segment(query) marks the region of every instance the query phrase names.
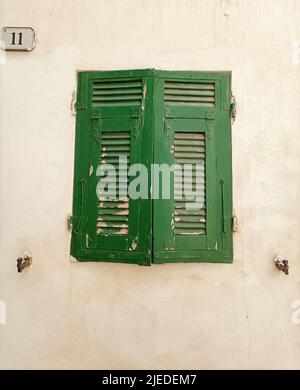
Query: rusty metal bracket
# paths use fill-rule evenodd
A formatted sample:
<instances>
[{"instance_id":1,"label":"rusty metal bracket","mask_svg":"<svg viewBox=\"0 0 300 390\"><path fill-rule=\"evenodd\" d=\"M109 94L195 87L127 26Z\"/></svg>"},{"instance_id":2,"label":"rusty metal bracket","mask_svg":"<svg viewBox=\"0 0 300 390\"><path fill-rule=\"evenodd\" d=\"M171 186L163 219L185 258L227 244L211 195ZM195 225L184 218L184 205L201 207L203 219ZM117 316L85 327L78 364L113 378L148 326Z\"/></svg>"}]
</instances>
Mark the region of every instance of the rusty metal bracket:
<instances>
[{"instance_id":1,"label":"rusty metal bracket","mask_svg":"<svg viewBox=\"0 0 300 390\"><path fill-rule=\"evenodd\" d=\"M289 269L288 260L281 258L283 257L279 255L274 259L276 268L282 271L287 275L289 274Z\"/></svg>"},{"instance_id":2,"label":"rusty metal bracket","mask_svg":"<svg viewBox=\"0 0 300 390\"><path fill-rule=\"evenodd\" d=\"M31 255L25 252L23 256L17 259L17 269L19 273L23 271L23 269L31 265L32 263L32 259Z\"/></svg>"},{"instance_id":3,"label":"rusty metal bracket","mask_svg":"<svg viewBox=\"0 0 300 390\"><path fill-rule=\"evenodd\" d=\"M236 100L235 96L232 95L231 99L230 110L230 115L233 121L235 121L236 117Z\"/></svg>"}]
</instances>

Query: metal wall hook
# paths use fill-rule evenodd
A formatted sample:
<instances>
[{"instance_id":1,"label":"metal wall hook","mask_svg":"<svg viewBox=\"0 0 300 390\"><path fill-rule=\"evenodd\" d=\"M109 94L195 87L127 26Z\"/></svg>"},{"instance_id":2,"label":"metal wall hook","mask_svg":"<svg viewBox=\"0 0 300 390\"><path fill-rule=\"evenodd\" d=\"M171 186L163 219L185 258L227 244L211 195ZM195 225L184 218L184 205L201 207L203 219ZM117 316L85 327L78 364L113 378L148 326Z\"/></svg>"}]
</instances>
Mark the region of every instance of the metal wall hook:
<instances>
[{"instance_id":1,"label":"metal wall hook","mask_svg":"<svg viewBox=\"0 0 300 390\"><path fill-rule=\"evenodd\" d=\"M19 273L22 272L23 269L31 265L32 263L32 258L30 254L26 253L23 253L25 254L21 257L17 259L17 269Z\"/></svg>"},{"instance_id":2,"label":"metal wall hook","mask_svg":"<svg viewBox=\"0 0 300 390\"><path fill-rule=\"evenodd\" d=\"M278 255L275 259L275 264L276 268L282 271L287 275L289 274L289 269L288 260L284 259L282 256Z\"/></svg>"}]
</instances>

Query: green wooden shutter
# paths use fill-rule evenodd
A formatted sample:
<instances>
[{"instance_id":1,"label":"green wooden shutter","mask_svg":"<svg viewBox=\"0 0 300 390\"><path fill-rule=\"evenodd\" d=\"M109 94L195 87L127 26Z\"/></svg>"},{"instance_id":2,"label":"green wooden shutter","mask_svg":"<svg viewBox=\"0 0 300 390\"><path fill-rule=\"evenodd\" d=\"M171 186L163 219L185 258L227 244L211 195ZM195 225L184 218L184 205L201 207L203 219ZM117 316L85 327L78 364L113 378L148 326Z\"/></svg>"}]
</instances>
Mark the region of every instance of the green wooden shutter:
<instances>
[{"instance_id":1,"label":"green wooden shutter","mask_svg":"<svg viewBox=\"0 0 300 390\"><path fill-rule=\"evenodd\" d=\"M232 262L232 241L231 222L232 212L230 94L230 73L172 72L149 70L136 71L80 72L78 78L78 87L75 162L71 254L79 261L100 261L125 262L148 265L152 262L156 263L171 262L199 262L203 261ZM120 154L130 165L140 163L147 167L149 173L148 184L149 195L164 184L161 177L159 183L150 182L151 163L174 166L174 172L171 176L171 196L166 200L161 193L158 199L132 199L125 195L119 196L131 180L125 165L116 170L117 179L123 178L110 188L111 194L96 193L100 179L97 175L99 165L105 163L116 167ZM181 169L184 164L197 164L201 167L196 173L193 168L185 173L185 187L194 191L198 185L194 198L179 197L183 182Z\"/></svg>"},{"instance_id":2,"label":"green wooden shutter","mask_svg":"<svg viewBox=\"0 0 300 390\"><path fill-rule=\"evenodd\" d=\"M82 261L94 260L99 261L107 261L128 262L140 264L150 264L151 258L151 228L152 224L151 205L151 200L130 199L125 191L131 179L128 174L129 165L141 163L149 168L152 160L152 138L150 129L152 104L151 99L148 105L148 96L152 94L152 84L151 71L92 72L84 72L79 74L79 96L77 118L77 124L73 213L73 228L71 252L76 259ZM100 173L104 163L115 168L117 183L108 184L108 188L99 188ZM123 157L124 162L119 165L119 157Z\"/></svg>"},{"instance_id":3,"label":"green wooden shutter","mask_svg":"<svg viewBox=\"0 0 300 390\"><path fill-rule=\"evenodd\" d=\"M226 74L194 72L167 72L161 71L156 73L155 86L155 138L154 161L158 164L174 165L174 172L171 176L171 199L163 199L162 193L159 199L154 200L153 241L154 263L173 262L199 262L203 261L226 262L232 261L231 204L231 162L230 105L230 74ZM182 170L183 164L198 164L200 168L197 174L194 169L187 170L185 177L185 188L195 190L196 179L198 175L197 198L181 196L183 180ZM160 186L163 180L160 176Z\"/></svg>"}]
</instances>

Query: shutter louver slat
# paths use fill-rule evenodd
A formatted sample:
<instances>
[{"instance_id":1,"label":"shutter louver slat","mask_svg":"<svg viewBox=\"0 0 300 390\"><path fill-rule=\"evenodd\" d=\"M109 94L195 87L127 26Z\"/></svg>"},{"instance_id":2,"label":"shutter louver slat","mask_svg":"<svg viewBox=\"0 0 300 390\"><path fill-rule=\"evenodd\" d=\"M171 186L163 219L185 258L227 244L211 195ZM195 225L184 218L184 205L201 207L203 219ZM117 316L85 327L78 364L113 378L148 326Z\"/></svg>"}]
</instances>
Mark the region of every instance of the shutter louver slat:
<instances>
[{"instance_id":1,"label":"shutter louver slat","mask_svg":"<svg viewBox=\"0 0 300 390\"><path fill-rule=\"evenodd\" d=\"M175 235L206 235L205 188L205 133L189 133L175 132L174 139L174 162L175 166L174 173L174 231ZM186 197L185 191L194 191L197 190L197 197ZM178 150L182 144L190 145L185 151ZM184 164L193 164L193 170L184 168ZM196 170L194 164L198 164L201 168L200 172ZM176 168L177 163L181 169ZM203 145L202 149L199 145ZM196 178L199 181L196 183Z\"/></svg>"},{"instance_id":2,"label":"shutter louver slat","mask_svg":"<svg viewBox=\"0 0 300 390\"><path fill-rule=\"evenodd\" d=\"M119 165L119 157L126 157L129 164L130 158L130 131L124 131L122 132L103 132L101 139L100 164L111 164L115 169L116 181L115 183L114 177L110 178L105 178L106 182L110 182L113 184L109 187L112 192L106 191L99 196L97 226L97 234L109 235L128 235L129 201L128 196L120 196L120 190L125 190L127 194L128 176L128 171L127 166Z\"/></svg>"},{"instance_id":3,"label":"shutter louver slat","mask_svg":"<svg viewBox=\"0 0 300 390\"><path fill-rule=\"evenodd\" d=\"M112 106L141 105L142 101L142 81L118 81L112 82L98 81L94 81L93 84L92 99L92 103L94 107L101 106Z\"/></svg>"},{"instance_id":4,"label":"shutter louver slat","mask_svg":"<svg viewBox=\"0 0 300 390\"><path fill-rule=\"evenodd\" d=\"M198 106L215 107L215 84L211 83L179 82L173 82L165 81L164 96L164 100L165 104L180 105L194 106Z\"/></svg>"}]
</instances>

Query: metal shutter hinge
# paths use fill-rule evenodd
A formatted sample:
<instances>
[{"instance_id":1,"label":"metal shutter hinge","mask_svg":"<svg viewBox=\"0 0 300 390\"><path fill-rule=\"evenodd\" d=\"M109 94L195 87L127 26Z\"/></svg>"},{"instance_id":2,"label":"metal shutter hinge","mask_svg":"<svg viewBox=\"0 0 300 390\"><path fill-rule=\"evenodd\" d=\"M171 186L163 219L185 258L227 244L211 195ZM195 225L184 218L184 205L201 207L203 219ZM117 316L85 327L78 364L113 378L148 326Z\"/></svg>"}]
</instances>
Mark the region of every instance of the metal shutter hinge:
<instances>
[{"instance_id":1,"label":"metal shutter hinge","mask_svg":"<svg viewBox=\"0 0 300 390\"><path fill-rule=\"evenodd\" d=\"M238 222L238 218L234 215L232 218L232 232L237 232L239 229Z\"/></svg>"},{"instance_id":2,"label":"metal shutter hinge","mask_svg":"<svg viewBox=\"0 0 300 390\"><path fill-rule=\"evenodd\" d=\"M72 216L68 216L67 221L67 226L69 231L71 231L73 226L73 220Z\"/></svg>"},{"instance_id":3,"label":"metal shutter hinge","mask_svg":"<svg viewBox=\"0 0 300 390\"><path fill-rule=\"evenodd\" d=\"M76 92L74 91L73 90L72 94L70 106L71 112L73 116L76 116Z\"/></svg>"},{"instance_id":4,"label":"metal shutter hinge","mask_svg":"<svg viewBox=\"0 0 300 390\"><path fill-rule=\"evenodd\" d=\"M78 223L79 217L74 217L70 215L69 215L67 219L67 222L68 230L72 231L74 225L76 225Z\"/></svg>"},{"instance_id":5,"label":"metal shutter hinge","mask_svg":"<svg viewBox=\"0 0 300 390\"><path fill-rule=\"evenodd\" d=\"M235 121L236 117L236 100L235 96L232 95L231 99L230 110L230 115L233 121Z\"/></svg>"}]
</instances>

